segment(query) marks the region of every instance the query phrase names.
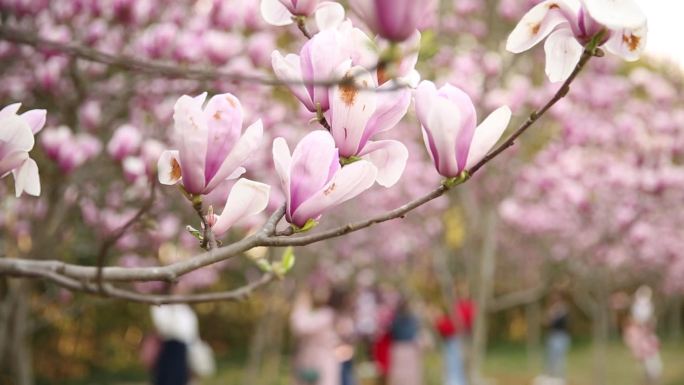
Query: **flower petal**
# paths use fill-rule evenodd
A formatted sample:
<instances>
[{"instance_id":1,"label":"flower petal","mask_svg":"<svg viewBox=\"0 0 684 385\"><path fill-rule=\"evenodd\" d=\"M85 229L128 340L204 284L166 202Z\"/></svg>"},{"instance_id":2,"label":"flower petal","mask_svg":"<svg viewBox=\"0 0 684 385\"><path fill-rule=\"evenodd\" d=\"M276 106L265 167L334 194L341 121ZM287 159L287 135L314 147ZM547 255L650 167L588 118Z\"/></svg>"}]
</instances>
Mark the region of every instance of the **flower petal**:
<instances>
[{"instance_id":1,"label":"flower petal","mask_svg":"<svg viewBox=\"0 0 684 385\"><path fill-rule=\"evenodd\" d=\"M339 170L329 182L319 191L301 204L294 212L292 218L292 223L298 226L302 226L310 219L316 219L326 210L342 203L357 196L372 186L377 178L377 168L371 163L364 160L360 160L344 167Z\"/></svg>"},{"instance_id":2,"label":"flower petal","mask_svg":"<svg viewBox=\"0 0 684 385\"><path fill-rule=\"evenodd\" d=\"M311 96L303 83L302 73L300 65L300 56L293 54L289 54L284 57L276 50L271 54L272 62L272 66L276 77L282 81L286 82L289 89L306 107L310 111L314 112L316 109Z\"/></svg>"},{"instance_id":3,"label":"flower petal","mask_svg":"<svg viewBox=\"0 0 684 385\"><path fill-rule=\"evenodd\" d=\"M233 147L229 155L227 156L214 176L209 182L206 187L207 190L211 190L234 173L254 152L258 147L261 141L263 133L263 125L261 120L258 120L247 128L244 133Z\"/></svg>"},{"instance_id":4,"label":"flower petal","mask_svg":"<svg viewBox=\"0 0 684 385\"><path fill-rule=\"evenodd\" d=\"M294 212L301 203L308 199L327 184L336 170L331 167L335 166L339 169L339 159L333 138L327 131L317 130L309 133L299 142L293 152L290 170L290 211Z\"/></svg>"},{"instance_id":5,"label":"flower petal","mask_svg":"<svg viewBox=\"0 0 684 385\"><path fill-rule=\"evenodd\" d=\"M388 91L384 88L389 88L398 86L395 82L389 82L379 88L376 94L377 102L377 108L367 124L367 128L361 141L361 146L376 133L387 131L397 125L407 113L411 99L411 91L406 88L397 89L396 91Z\"/></svg>"},{"instance_id":6,"label":"flower petal","mask_svg":"<svg viewBox=\"0 0 684 385\"><path fill-rule=\"evenodd\" d=\"M362 157L375 165L378 170L376 179L377 183L384 187L390 187L398 182L405 169L409 154L407 149L401 142L393 140L381 140L379 141L372 141L367 143L363 150Z\"/></svg>"},{"instance_id":7,"label":"flower petal","mask_svg":"<svg viewBox=\"0 0 684 385\"><path fill-rule=\"evenodd\" d=\"M206 92L194 98L184 94L175 104L173 117L176 130L176 134L180 139L178 144L179 152L179 161L182 171L184 188L190 193L195 194L199 194L203 192L205 185L205 161L208 143L208 127L205 116L202 109L202 105L206 96Z\"/></svg>"},{"instance_id":8,"label":"flower petal","mask_svg":"<svg viewBox=\"0 0 684 385\"><path fill-rule=\"evenodd\" d=\"M3 107L0 111L0 118L3 118L12 115L16 115L22 104L20 103L14 103Z\"/></svg>"},{"instance_id":9,"label":"flower petal","mask_svg":"<svg viewBox=\"0 0 684 385\"><path fill-rule=\"evenodd\" d=\"M166 150L161 154L157 164L158 175L158 179L161 184L168 185L175 185L182 177L182 173L179 158L179 151L175 150Z\"/></svg>"},{"instance_id":10,"label":"flower petal","mask_svg":"<svg viewBox=\"0 0 684 385\"><path fill-rule=\"evenodd\" d=\"M361 140L364 135L368 123L371 117L376 110L377 94L366 90L360 89L352 85L342 84L332 88L330 92L330 99L331 103L330 118L331 133L340 152L340 156L349 157L357 154L360 149ZM363 88L375 88L374 79L370 72L358 66L348 70L345 76L353 78L355 82Z\"/></svg>"},{"instance_id":11,"label":"flower petal","mask_svg":"<svg viewBox=\"0 0 684 385\"><path fill-rule=\"evenodd\" d=\"M20 115L27 123L30 127L33 134L36 134L42 129L46 122L46 110L42 109L36 109L27 111Z\"/></svg>"},{"instance_id":12,"label":"flower petal","mask_svg":"<svg viewBox=\"0 0 684 385\"><path fill-rule=\"evenodd\" d=\"M219 169L221 165L237 142L242 132L243 115L243 110L239 100L233 94L225 93L227 94L215 95L209 100L204 111L205 118L207 122L208 132L208 139L207 150L205 160L205 183L208 183L212 179Z\"/></svg>"},{"instance_id":13,"label":"flower petal","mask_svg":"<svg viewBox=\"0 0 684 385\"><path fill-rule=\"evenodd\" d=\"M454 104L444 98L438 97L433 100L433 105L428 114L427 120L427 124L423 126L427 134L429 141L428 145L433 157L437 170L443 175L449 177L457 176L460 172L459 165L457 159L457 140L460 136L461 130L463 124L461 111L455 108Z\"/></svg>"},{"instance_id":14,"label":"flower petal","mask_svg":"<svg viewBox=\"0 0 684 385\"><path fill-rule=\"evenodd\" d=\"M281 187L286 196L286 204L289 211L291 206L290 191L290 169L292 160L289 148L284 138L280 137L274 140L272 151L275 169L279 177L281 183Z\"/></svg>"},{"instance_id":15,"label":"flower petal","mask_svg":"<svg viewBox=\"0 0 684 385\"><path fill-rule=\"evenodd\" d=\"M345 11L343 6L339 3L328 1L324 1L319 4L315 12L315 18L317 26L320 31L327 29L333 29L338 27L345 19Z\"/></svg>"},{"instance_id":16,"label":"flower petal","mask_svg":"<svg viewBox=\"0 0 684 385\"><path fill-rule=\"evenodd\" d=\"M484 158L489 151L497 142L505 131L511 119L511 109L507 106L502 106L490 114L475 130L468 156L466 167L468 169Z\"/></svg>"},{"instance_id":17,"label":"flower petal","mask_svg":"<svg viewBox=\"0 0 684 385\"><path fill-rule=\"evenodd\" d=\"M17 115L10 115L0 118L0 142L3 142L3 151L29 151L33 148L35 141L33 134L30 127L26 121Z\"/></svg>"},{"instance_id":18,"label":"flower petal","mask_svg":"<svg viewBox=\"0 0 684 385\"><path fill-rule=\"evenodd\" d=\"M520 53L529 49L536 45L553 31L558 26L569 21L565 10L571 8L561 0L547 0L538 4L525 14L508 37L506 48L509 52L516 53Z\"/></svg>"},{"instance_id":19,"label":"flower petal","mask_svg":"<svg viewBox=\"0 0 684 385\"><path fill-rule=\"evenodd\" d=\"M636 29L646 24L646 16L638 5L634 0L583 0L584 5L589 13L595 20L611 29Z\"/></svg>"},{"instance_id":20,"label":"flower petal","mask_svg":"<svg viewBox=\"0 0 684 385\"><path fill-rule=\"evenodd\" d=\"M264 20L269 24L276 26L283 26L288 25L293 23L292 16L293 16L289 11L280 1L276 0L261 0L260 8L261 14Z\"/></svg>"},{"instance_id":21,"label":"flower petal","mask_svg":"<svg viewBox=\"0 0 684 385\"><path fill-rule=\"evenodd\" d=\"M20 168L14 170L13 174L15 181L15 189L16 197L19 197L24 192L33 196L40 196L41 189L38 166L33 159L29 158L23 162Z\"/></svg>"},{"instance_id":22,"label":"flower petal","mask_svg":"<svg viewBox=\"0 0 684 385\"><path fill-rule=\"evenodd\" d=\"M551 82L560 82L566 80L573 71L580 59L584 48L575 38L572 32L569 28L561 28L550 35L546 40L544 46L546 57L545 71Z\"/></svg>"},{"instance_id":23,"label":"flower petal","mask_svg":"<svg viewBox=\"0 0 684 385\"><path fill-rule=\"evenodd\" d=\"M606 42L605 47L607 51L620 57L628 61L634 61L638 60L644 50L646 45L648 29L646 23L642 27L635 29L626 29L614 31L610 39Z\"/></svg>"},{"instance_id":24,"label":"flower petal","mask_svg":"<svg viewBox=\"0 0 684 385\"><path fill-rule=\"evenodd\" d=\"M212 228L216 235L220 236L224 234L238 221L246 217L258 214L266 208L269 200L270 186L266 184L242 178L235 183L230 192L225 205L223 211Z\"/></svg>"}]
</instances>

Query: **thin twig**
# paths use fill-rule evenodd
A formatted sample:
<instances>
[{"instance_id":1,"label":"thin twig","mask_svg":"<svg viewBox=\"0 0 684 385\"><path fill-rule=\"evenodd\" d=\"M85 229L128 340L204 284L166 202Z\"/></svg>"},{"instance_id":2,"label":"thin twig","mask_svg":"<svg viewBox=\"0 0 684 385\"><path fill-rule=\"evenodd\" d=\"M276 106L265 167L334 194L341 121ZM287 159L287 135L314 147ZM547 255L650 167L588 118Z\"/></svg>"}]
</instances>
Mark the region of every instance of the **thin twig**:
<instances>
[{"instance_id":1,"label":"thin twig","mask_svg":"<svg viewBox=\"0 0 684 385\"><path fill-rule=\"evenodd\" d=\"M140 220L144 214L152 208L155 198L156 184L153 179L150 183L150 192L148 197L133 217L131 218L122 226L102 242L97 258L97 270L96 279L98 287L102 289L103 279L103 270L109 250L113 247L128 230L132 226Z\"/></svg>"}]
</instances>

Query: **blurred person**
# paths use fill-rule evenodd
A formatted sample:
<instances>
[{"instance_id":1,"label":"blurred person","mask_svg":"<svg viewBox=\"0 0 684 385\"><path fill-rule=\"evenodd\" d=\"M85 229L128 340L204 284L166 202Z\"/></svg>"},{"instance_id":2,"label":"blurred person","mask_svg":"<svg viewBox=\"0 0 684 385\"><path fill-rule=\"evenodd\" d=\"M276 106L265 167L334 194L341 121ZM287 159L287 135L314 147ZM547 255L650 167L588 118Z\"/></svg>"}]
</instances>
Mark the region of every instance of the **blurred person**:
<instances>
[{"instance_id":1,"label":"blurred person","mask_svg":"<svg viewBox=\"0 0 684 385\"><path fill-rule=\"evenodd\" d=\"M467 378L465 370L465 353L464 349L465 341L472 331L472 327L475 313L475 305L473 301L464 297L456 300L453 306L452 312L445 312L437 319L435 324L436 328L443 340L443 351L444 383L447 385L467 385Z\"/></svg>"},{"instance_id":2,"label":"blurred person","mask_svg":"<svg viewBox=\"0 0 684 385\"><path fill-rule=\"evenodd\" d=\"M388 377L388 385L422 385L423 381L422 374L422 358L421 349L419 341L419 319L413 312L407 298L403 295L399 300L390 330L391 343L390 352L390 363Z\"/></svg>"},{"instance_id":3,"label":"blurred person","mask_svg":"<svg viewBox=\"0 0 684 385\"><path fill-rule=\"evenodd\" d=\"M624 333L624 338L625 342L635 357L641 364L643 368L645 378L644 383L648 385L654 385L659 384L663 366L659 352L660 348L660 343L655 331L655 324L654 309L652 301L652 290L646 286L641 286L635 293L634 300L631 307L630 318L627 323Z\"/></svg>"},{"instance_id":4,"label":"blurred person","mask_svg":"<svg viewBox=\"0 0 684 385\"><path fill-rule=\"evenodd\" d=\"M150 308L153 323L159 336L148 338L144 341L142 352L143 358L151 368L153 385L186 385L190 383L193 375L204 377L212 375L215 371L215 366L213 353L209 345L199 339L197 316L189 306L184 304L154 306Z\"/></svg>"},{"instance_id":5,"label":"blurred person","mask_svg":"<svg viewBox=\"0 0 684 385\"><path fill-rule=\"evenodd\" d=\"M565 384L565 370L567 353L570 346L569 323L569 310L566 302L560 292L553 292L551 295L548 309L547 309L545 322L549 330L548 333L546 347L546 373L550 378L546 383L552 383Z\"/></svg>"},{"instance_id":6,"label":"blurred person","mask_svg":"<svg viewBox=\"0 0 684 385\"><path fill-rule=\"evenodd\" d=\"M337 359L340 363L341 377L341 385L356 385L356 380L354 373L354 363L355 349L354 345L357 339L357 333L354 316L354 308L353 303L355 299L353 295L347 290L343 288L335 288L331 295L330 305L336 311L335 328L340 340L340 342L335 351Z\"/></svg>"},{"instance_id":7,"label":"blurred person","mask_svg":"<svg viewBox=\"0 0 684 385\"><path fill-rule=\"evenodd\" d=\"M307 291L300 292L296 298L291 316L291 327L297 342L297 350L295 358L295 376L297 384L306 385L339 385L341 381L341 365L336 354L336 349L340 344L340 340L335 328L335 311L330 302L330 293L324 290L315 291L313 298Z\"/></svg>"}]
</instances>

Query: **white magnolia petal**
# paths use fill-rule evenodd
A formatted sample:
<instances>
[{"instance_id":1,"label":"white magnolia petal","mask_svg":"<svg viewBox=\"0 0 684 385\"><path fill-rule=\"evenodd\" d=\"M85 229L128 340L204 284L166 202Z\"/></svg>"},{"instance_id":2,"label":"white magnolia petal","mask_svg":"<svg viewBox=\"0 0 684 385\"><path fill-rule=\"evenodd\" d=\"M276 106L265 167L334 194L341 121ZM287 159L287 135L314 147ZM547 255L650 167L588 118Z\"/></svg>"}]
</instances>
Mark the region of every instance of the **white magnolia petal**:
<instances>
[{"instance_id":1,"label":"white magnolia petal","mask_svg":"<svg viewBox=\"0 0 684 385\"><path fill-rule=\"evenodd\" d=\"M14 151L29 151L33 148L35 141L34 136L28 123L20 117L16 115L8 115L0 119L0 142L4 142L3 144L4 148L13 150Z\"/></svg>"},{"instance_id":2,"label":"white magnolia petal","mask_svg":"<svg viewBox=\"0 0 684 385\"><path fill-rule=\"evenodd\" d=\"M0 118L6 117L12 115L16 115L22 104L20 103L14 103L3 107L0 111Z\"/></svg>"},{"instance_id":3,"label":"white magnolia petal","mask_svg":"<svg viewBox=\"0 0 684 385\"><path fill-rule=\"evenodd\" d=\"M634 0L583 0L584 5L591 16L598 22L612 29L633 29L638 28L646 23L646 16L638 5Z\"/></svg>"},{"instance_id":4,"label":"white magnolia petal","mask_svg":"<svg viewBox=\"0 0 684 385\"><path fill-rule=\"evenodd\" d=\"M345 18L345 11L343 6L337 2L326 1L319 4L315 12L315 18L317 26L320 31L327 29L333 29L341 25Z\"/></svg>"},{"instance_id":5,"label":"white magnolia petal","mask_svg":"<svg viewBox=\"0 0 684 385\"><path fill-rule=\"evenodd\" d=\"M157 166L158 174L158 179L161 184L168 185L175 185L182 177L182 175L179 158L179 151L175 150L167 150L161 153Z\"/></svg>"},{"instance_id":6,"label":"white magnolia petal","mask_svg":"<svg viewBox=\"0 0 684 385\"><path fill-rule=\"evenodd\" d=\"M272 152L275 170L279 177L281 183L281 187L286 196L286 203L289 210L290 204L290 168L292 160L290 150L284 138L279 137L274 140L273 145Z\"/></svg>"},{"instance_id":7,"label":"white magnolia petal","mask_svg":"<svg viewBox=\"0 0 684 385\"><path fill-rule=\"evenodd\" d=\"M269 24L276 26L283 26L288 25L293 23L292 16L293 16L289 11L280 1L276 0L261 0L260 9L261 14L263 19Z\"/></svg>"},{"instance_id":8,"label":"white magnolia petal","mask_svg":"<svg viewBox=\"0 0 684 385\"><path fill-rule=\"evenodd\" d=\"M15 182L15 189L16 197L19 197L24 192L33 196L39 196L41 191L39 172L36 162L32 159L28 158L23 163L20 168L13 171Z\"/></svg>"},{"instance_id":9,"label":"white magnolia petal","mask_svg":"<svg viewBox=\"0 0 684 385\"><path fill-rule=\"evenodd\" d=\"M553 31L558 26L564 23L568 23L567 19L560 10L560 6L567 7L561 0L546 0L534 7L524 15L509 36L507 41L506 48L509 52L516 53L520 53L529 49L536 45Z\"/></svg>"},{"instance_id":10,"label":"white magnolia petal","mask_svg":"<svg viewBox=\"0 0 684 385\"><path fill-rule=\"evenodd\" d=\"M212 228L216 235L220 236L224 234L238 221L242 219L259 213L265 209L269 200L270 186L266 184L242 178L235 183L230 192L225 205L223 211Z\"/></svg>"},{"instance_id":11,"label":"white magnolia petal","mask_svg":"<svg viewBox=\"0 0 684 385\"><path fill-rule=\"evenodd\" d=\"M178 141L179 157L179 163L182 169L184 187L190 192L198 194L204 190L206 182L205 177L206 156L208 145L208 125L203 111L202 106L206 98L206 92L194 97L184 95L180 97L174 106L174 110L173 117L176 134L180 140Z\"/></svg>"},{"instance_id":12,"label":"white magnolia petal","mask_svg":"<svg viewBox=\"0 0 684 385\"><path fill-rule=\"evenodd\" d=\"M551 34L547 39L544 46L546 57L545 71L551 82L560 82L566 80L570 75L576 66L580 59L583 51L583 47L575 38L572 32L569 28L562 28Z\"/></svg>"},{"instance_id":13,"label":"white magnolia petal","mask_svg":"<svg viewBox=\"0 0 684 385\"><path fill-rule=\"evenodd\" d=\"M291 92L310 110L315 110L312 98L303 82L303 80L300 59L300 55L290 54L284 57L281 55L279 51L274 51L271 56L272 60L272 67L277 78L287 83L287 85Z\"/></svg>"},{"instance_id":14,"label":"white magnolia petal","mask_svg":"<svg viewBox=\"0 0 684 385\"><path fill-rule=\"evenodd\" d=\"M465 169L469 169L478 162L483 159L490 150L497 142L506 130L511 118L511 109L507 106L502 106L493 112L476 128L469 151Z\"/></svg>"},{"instance_id":15,"label":"white magnolia petal","mask_svg":"<svg viewBox=\"0 0 684 385\"><path fill-rule=\"evenodd\" d=\"M628 61L635 61L639 59L645 48L647 40L647 36L648 28L646 24L641 27L636 29L626 29L614 31L610 39L606 42L605 47L607 51L620 57Z\"/></svg>"},{"instance_id":16,"label":"white magnolia petal","mask_svg":"<svg viewBox=\"0 0 684 385\"><path fill-rule=\"evenodd\" d=\"M461 111L451 102L447 99L440 97L433 98L433 107L428 111L427 123L424 127L427 133L430 148L438 170L443 176L456 176L461 172L458 164L457 143L463 125L462 120Z\"/></svg>"},{"instance_id":17,"label":"white magnolia petal","mask_svg":"<svg viewBox=\"0 0 684 385\"><path fill-rule=\"evenodd\" d=\"M409 155L407 148L401 142L393 140L380 140L382 141L369 142L365 145L362 157L375 165L378 170L376 179L377 183L384 187L390 187L397 183L404 171Z\"/></svg>"},{"instance_id":18,"label":"white magnolia petal","mask_svg":"<svg viewBox=\"0 0 684 385\"><path fill-rule=\"evenodd\" d=\"M361 140L371 117L375 113L377 104L377 93L346 85L336 85L330 92L331 110L331 133L340 152L340 156L349 157L357 154ZM355 83L366 89L375 87L373 76L366 70L358 66L350 69L346 75L355 78Z\"/></svg>"},{"instance_id":19,"label":"white magnolia petal","mask_svg":"<svg viewBox=\"0 0 684 385\"><path fill-rule=\"evenodd\" d=\"M238 167L233 173L226 178L226 180L231 180L236 179L243 175L246 171L247 170L243 167Z\"/></svg>"}]
</instances>

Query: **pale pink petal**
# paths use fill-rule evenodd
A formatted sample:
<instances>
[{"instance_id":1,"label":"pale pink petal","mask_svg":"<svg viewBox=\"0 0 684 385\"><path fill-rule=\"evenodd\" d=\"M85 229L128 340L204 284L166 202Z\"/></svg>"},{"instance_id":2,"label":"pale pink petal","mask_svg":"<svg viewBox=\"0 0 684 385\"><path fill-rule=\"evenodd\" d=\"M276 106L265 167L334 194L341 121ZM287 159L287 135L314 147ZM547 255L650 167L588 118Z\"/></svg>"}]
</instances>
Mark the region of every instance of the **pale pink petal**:
<instances>
[{"instance_id":1,"label":"pale pink petal","mask_svg":"<svg viewBox=\"0 0 684 385\"><path fill-rule=\"evenodd\" d=\"M175 123L176 133L179 137L179 155L183 178L183 185L188 192L194 194L201 194L205 187L205 161L208 143L208 127L206 119L202 109L202 105L206 96L206 92L194 98L184 95L175 103L173 118Z\"/></svg>"},{"instance_id":2,"label":"pale pink petal","mask_svg":"<svg viewBox=\"0 0 684 385\"><path fill-rule=\"evenodd\" d=\"M14 103L3 107L0 111L0 118L3 118L12 115L16 115L21 106L21 103Z\"/></svg>"},{"instance_id":3,"label":"pale pink petal","mask_svg":"<svg viewBox=\"0 0 684 385\"><path fill-rule=\"evenodd\" d=\"M29 157L29 152L22 150L15 150L2 155L0 158L0 178L2 178L9 174L9 172L21 166Z\"/></svg>"},{"instance_id":4,"label":"pale pink petal","mask_svg":"<svg viewBox=\"0 0 684 385\"><path fill-rule=\"evenodd\" d=\"M378 88L377 97L377 107L368 124L368 128L366 131L366 136L362 139L362 143L377 133L389 130L396 126L403 118L407 113L411 100L411 91L406 88L402 88L395 91L387 91L387 89L398 86L395 82L389 82Z\"/></svg>"},{"instance_id":5,"label":"pale pink petal","mask_svg":"<svg viewBox=\"0 0 684 385\"><path fill-rule=\"evenodd\" d=\"M382 186L386 187L390 187L398 182L405 169L409 154L407 149L401 142L393 140L382 140L380 141L371 141L367 143L361 155L363 159L370 161L378 169L376 181Z\"/></svg>"},{"instance_id":6,"label":"pale pink petal","mask_svg":"<svg viewBox=\"0 0 684 385\"><path fill-rule=\"evenodd\" d=\"M377 97L375 92L361 90L352 86L343 85L332 88L330 92L331 109L330 114L331 120L330 125L332 134L341 156L349 157L358 154L360 144L370 118L376 109ZM366 70L361 67L353 67L344 75L355 79L355 83L364 88L375 88L373 76Z\"/></svg>"},{"instance_id":7,"label":"pale pink petal","mask_svg":"<svg viewBox=\"0 0 684 385\"><path fill-rule=\"evenodd\" d=\"M457 143L463 124L461 111L454 104L445 98L438 97L433 99L433 105L428 113L427 122L423 126L426 131L429 141L428 145L431 151L437 169L442 175L451 177L456 176L460 173L460 169L457 159Z\"/></svg>"},{"instance_id":8,"label":"pale pink petal","mask_svg":"<svg viewBox=\"0 0 684 385\"><path fill-rule=\"evenodd\" d=\"M323 188L300 205L293 214L292 219L293 223L298 226L302 226L310 219L316 219L326 210L340 204L357 196L372 186L377 178L377 168L371 163L364 160L360 160L344 167L339 170L328 184L326 184Z\"/></svg>"},{"instance_id":9,"label":"pale pink petal","mask_svg":"<svg viewBox=\"0 0 684 385\"><path fill-rule=\"evenodd\" d=\"M648 30L647 25L643 25L642 27L630 30L625 29L616 31L614 31L610 39L606 42L605 47L607 51L620 57L628 61L635 61L639 59L645 48L647 40L647 34Z\"/></svg>"},{"instance_id":10,"label":"pale pink petal","mask_svg":"<svg viewBox=\"0 0 684 385\"><path fill-rule=\"evenodd\" d=\"M547 0L538 4L525 14L508 37L506 48L509 52L518 53L528 50L537 44L552 32L559 25L569 22L562 10L569 7L561 0Z\"/></svg>"},{"instance_id":11,"label":"pale pink petal","mask_svg":"<svg viewBox=\"0 0 684 385\"><path fill-rule=\"evenodd\" d=\"M345 11L343 6L339 3L328 1L324 1L319 4L315 12L315 18L319 31L336 28L345 20Z\"/></svg>"},{"instance_id":12,"label":"pale pink petal","mask_svg":"<svg viewBox=\"0 0 684 385\"><path fill-rule=\"evenodd\" d=\"M293 54L289 54L284 57L278 51L274 51L271 56L272 58L272 66L276 77L282 81L287 82L287 85L290 90L310 111L315 111L315 107L312 100L312 97L303 83L302 74L300 64L300 56Z\"/></svg>"},{"instance_id":13,"label":"pale pink petal","mask_svg":"<svg viewBox=\"0 0 684 385\"><path fill-rule=\"evenodd\" d=\"M259 213L265 209L269 200L270 186L262 183L242 178L235 183L230 192L225 205L223 211L212 228L216 235L220 236L224 234L238 221L246 217L254 215Z\"/></svg>"},{"instance_id":14,"label":"pale pink petal","mask_svg":"<svg viewBox=\"0 0 684 385\"><path fill-rule=\"evenodd\" d=\"M261 120L258 120L247 128L244 133L233 147L230 153L225 159L217 172L207 185L206 189L211 190L234 173L256 150L260 144L263 133L263 125Z\"/></svg>"},{"instance_id":15,"label":"pale pink petal","mask_svg":"<svg viewBox=\"0 0 684 385\"><path fill-rule=\"evenodd\" d=\"M0 142L4 142L3 147L14 151L18 150L25 151L29 151L33 148L35 141L33 134L30 127L26 121L17 115L9 115L4 117L0 118Z\"/></svg>"},{"instance_id":16,"label":"pale pink petal","mask_svg":"<svg viewBox=\"0 0 684 385\"><path fill-rule=\"evenodd\" d=\"M288 10L280 1L276 0L261 0L260 8L261 14L264 20L269 24L276 26L283 26L288 25L293 23L292 16L293 16Z\"/></svg>"},{"instance_id":17,"label":"pale pink petal","mask_svg":"<svg viewBox=\"0 0 684 385\"><path fill-rule=\"evenodd\" d=\"M205 183L207 183L213 178L239 138L242 132L243 114L243 110L239 100L232 94L227 93L214 96L209 100L205 109L204 113L208 128L208 142L205 163Z\"/></svg>"},{"instance_id":18,"label":"pale pink petal","mask_svg":"<svg viewBox=\"0 0 684 385\"><path fill-rule=\"evenodd\" d=\"M33 196L39 196L41 191L39 172L36 162L32 159L28 158L23 163L20 168L13 171L15 182L15 189L16 197L19 197L24 192Z\"/></svg>"},{"instance_id":19,"label":"pale pink petal","mask_svg":"<svg viewBox=\"0 0 684 385\"><path fill-rule=\"evenodd\" d=\"M233 180L238 178L243 175L246 171L247 170L243 167L238 167L235 171L226 178L226 180Z\"/></svg>"},{"instance_id":20,"label":"pale pink petal","mask_svg":"<svg viewBox=\"0 0 684 385\"><path fill-rule=\"evenodd\" d=\"M335 171L340 167L338 154L332 137L327 131L317 130L309 133L298 143L293 152L290 170L290 203L291 211L294 212L300 204L306 200L326 185L330 180Z\"/></svg>"},{"instance_id":21,"label":"pale pink petal","mask_svg":"<svg viewBox=\"0 0 684 385\"><path fill-rule=\"evenodd\" d=\"M484 158L489 151L497 142L506 130L511 118L511 112L510 108L506 106L502 106L493 112L476 128L469 151L466 166L467 170L468 169Z\"/></svg>"},{"instance_id":22,"label":"pale pink petal","mask_svg":"<svg viewBox=\"0 0 684 385\"><path fill-rule=\"evenodd\" d=\"M46 110L42 109L33 109L35 110L30 110L20 115L27 123L30 127L33 134L36 134L42 129L46 122Z\"/></svg>"},{"instance_id":23,"label":"pale pink petal","mask_svg":"<svg viewBox=\"0 0 684 385\"><path fill-rule=\"evenodd\" d=\"M173 185L182 179L182 175L179 156L179 151L175 150L166 150L161 154L157 164L158 179L161 184L168 185Z\"/></svg>"},{"instance_id":24,"label":"pale pink petal","mask_svg":"<svg viewBox=\"0 0 684 385\"><path fill-rule=\"evenodd\" d=\"M275 169L279 177L281 183L281 187L286 196L286 203L289 210L290 206L290 178L291 156L289 148L284 138L281 137L274 139L272 151Z\"/></svg>"},{"instance_id":25,"label":"pale pink petal","mask_svg":"<svg viewBox=\"0 0 684 385\"><path fill-rule=\"evenodd\" d=\"M639 28L646 23L646 16L638 5L634 0L583 0L584 5L591 16L598 22L612 29L634 29Z\"/></svg>"},{"instance_id":26,"label":"pale pink petal","mask_svg":"<svg viewBox=\"0 0 684 385\"><path fill-rule=\"evenodd\" d=\"M566 80L570 75L576 66L580 59L584 48L575 38L572 32L569 28L561 28L550 35L546 40L544 46L546 57L545 71L551 82L560 82Z\"/></svg>"}]
</instances>

